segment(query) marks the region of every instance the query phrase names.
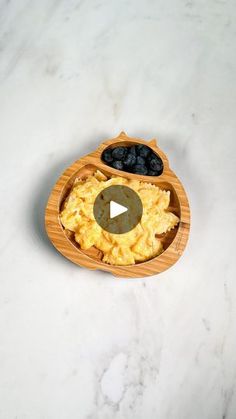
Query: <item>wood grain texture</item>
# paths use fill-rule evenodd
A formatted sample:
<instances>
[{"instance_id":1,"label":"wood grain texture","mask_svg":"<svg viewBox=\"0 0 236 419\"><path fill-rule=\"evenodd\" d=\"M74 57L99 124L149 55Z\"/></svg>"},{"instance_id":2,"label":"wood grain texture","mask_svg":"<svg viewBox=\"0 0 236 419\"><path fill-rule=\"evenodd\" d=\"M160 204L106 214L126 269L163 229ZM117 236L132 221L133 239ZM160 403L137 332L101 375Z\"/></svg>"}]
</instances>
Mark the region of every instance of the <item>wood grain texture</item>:
<instances>
[{"instance_id":1,"label":"wood grain texture","mask_svg":"<svg viewBox=\"0 0 236 419\"><path fill-rule=\"evenodd\" d=\"M188 200L182 184L169 167L169 163L165 154L159 148L156 144L156 140L152 140L147 142L141 139L128 137L123 131L119 136L113 139L105 141L99 146L97 150L89 154L74 162L60 177L56 183L50 195L45 212L45 224L47 233L49 238L58 251L74 263L93 270L98 269L110 272L116 276L133 278L149 276L163 272L175 263L181 256L186 246L189 234L190 224L190 212ZM168 209L176 214L180 219L178 226L174 229L160 237L165 251L160 255L150 260L133 265L125 266L116 266L107 264L102 261L102 252L93 247L86 251L82 250L74 240L71 232L64 229L60 222L59 215L61 207L73 184L75 178L78 176L84 178L98 169L108 176L115 175L130 179L133 178L154 184L163 189L170 190L171 194L170 205ZM101 155L104 149L108 147L114 147L118 145L147 144L155 152L160 156L163 161L164 169L162 175L157 177L138 175L116 170L106 165L101 159Z\"/></svg>"}]
</instances>

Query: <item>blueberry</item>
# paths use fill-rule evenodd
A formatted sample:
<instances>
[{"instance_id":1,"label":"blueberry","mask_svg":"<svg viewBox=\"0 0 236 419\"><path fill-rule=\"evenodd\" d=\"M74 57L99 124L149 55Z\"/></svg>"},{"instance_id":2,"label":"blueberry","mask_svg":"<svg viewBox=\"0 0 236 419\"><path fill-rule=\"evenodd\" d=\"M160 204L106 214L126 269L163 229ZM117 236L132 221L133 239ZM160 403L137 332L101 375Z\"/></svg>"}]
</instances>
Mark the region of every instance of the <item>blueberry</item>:
<instances>
[{"instance_id":1,"label":"blueberry","mask_svg":"<svg viewBox=\"0 0 236 419\"><path fill-rule=\"evenodd\" d=\"M142 150L143 144L139 144L135 146L136 153L139 155L141 148Z\"/></svg>"},{"instance_id":2,"label":"blueberry","mask_svg":"<svg viewBox=\"0 0 236 419\"><path fill-rule=\"evenodd\" d=\"M137 164L141 165L145 165L146 163L144 158L140 156L137 156L136 163L137 161Z\"/></svg>"},{"instance_id":3,"label":"blueberry","mask_svg":"<svg viewBox=\"0 0 236 419\"><path fill-rule=\"evenodd\" d=\"M156 154L153 152L152 152L148 155L147 160L148 161L152 161L150 160L155 159L162 163L162 161L160 157Z\"/></svg>"},{"instance_id":4,"label":"blueberry","mask_svg":"<svg viewBox=\"0 0 236 419\"><path fill-rule=\"evenodd\" d=\"M123 170L123 162L121 161L117 161L119 160L115 161L112 163L112 167L119 170Z\"/></svg>"},{"instance_id":5,"label":"blueberry","mask_svg":"<svg viewBox=\"0 0 236 419\"><path fill-rule=\"evenodd\" d=\"M136 150L135 146L131 146L129 149L129 153L134 154L132 155L136 156Z\"/></svg>"},{"instance_id":6,"label":"blueberry","mask_svg":"<svg viewBox=\"0 0 236 419\"><path fill-rule=\"evenodd\" d=\"M104 150L104 151L102 155L102 159L107 163L111 163L113 160L112 154L112 150L111 149L108 149Z\"/></svg>"},{"instance_id":7,"label":"blueberry","mask_svg":"<svg viewBox=\"0 0 236 419\"><path fill-rule=\"evenodd\" d=\"M139 155L144 158L145 158L149 155L151 150L150 149L148 146L143 145L141 149L140 147Z\"/></svg>"},{"instance_id":8,"label":"blueberry","mask_svg":"<svg viewBox=\"0 0 236 419\"><path fill-rule=\"evenodd\" d=\"M136 162L136 158L133 154L129 153L130 154L127 154L124 160L124 165L128 167L132 167Z\"/></svg>"},{"instance_id":9,"label":"blueberry","mask_svg":"<svg viewBox=\"0 0 236 419\"><path fill-rule=\"evenodd\" d=\"M136 164L133 169L133 172L136 174L141 174L146 175L148 172L147 168L146 167L146 166L138 164Z\"/></svg>"},{"instance_id":10,"label":"blueberry","mask_svg":"<svg viewBox=\"0 0 236 419\"><path fill-rule=\"evenodd\" d=\"M149 155L151 150L148 146L141 144L140 144L136 146L136 150L138 155L144 158L145 158Z\"/></svg>"},{"instance_id":11,"label":"blueberry","mask_svg":"<svg viewBox=\"0 0 236 419\"><path fill-rule=\"evenodd\" d=\"M151 176L157 176L158 174L158 172L152 170L148 170L148 175Z\"/></svg>"},{"instance_id":12,"label":"blueberry","mask_svg":"<svg viewBox=\"0 0 236 419\"><path fill-rule=\"evenodd\" d=\"M149 161L149 166L151 170L158 172L162 172L163 168L163 165L161 160L156 158L154 158Z\"/></svg>"},{"instance_id":13,"label":"blueberry","mask_svg":"<svg viewBox=\"0 0 236 419\"><path fill-rule=\"evenodd\" d=\"M119 160L123 160L125 157L127 152L127 148L126 147L118 146L119 147L115 147L112 151L112 155L113 159Z\"/></svg>"}]
</instances>

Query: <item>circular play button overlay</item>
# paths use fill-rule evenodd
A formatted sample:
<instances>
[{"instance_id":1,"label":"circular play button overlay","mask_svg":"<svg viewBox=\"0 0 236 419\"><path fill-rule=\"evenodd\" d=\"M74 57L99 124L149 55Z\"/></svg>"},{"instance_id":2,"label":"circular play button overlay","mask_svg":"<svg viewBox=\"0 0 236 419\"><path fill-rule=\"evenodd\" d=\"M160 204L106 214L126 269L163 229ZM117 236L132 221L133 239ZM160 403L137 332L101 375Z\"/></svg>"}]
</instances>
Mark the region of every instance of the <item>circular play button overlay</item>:
<instances>
[{"instance_id":1,"label":"circular play button overlay","mask_svg":"<svg viewBox=\"0 0 236 419\"><path fill-rule=\"evenodd\" d=\"M126 186L120 185L115 185L106 188L100 192L96 198L93 209L95 219L102 229L114 234L122 234L130 231L141 221L143 209L141 200L137 193L132 189Z\"/></svg>"}]
</instances>

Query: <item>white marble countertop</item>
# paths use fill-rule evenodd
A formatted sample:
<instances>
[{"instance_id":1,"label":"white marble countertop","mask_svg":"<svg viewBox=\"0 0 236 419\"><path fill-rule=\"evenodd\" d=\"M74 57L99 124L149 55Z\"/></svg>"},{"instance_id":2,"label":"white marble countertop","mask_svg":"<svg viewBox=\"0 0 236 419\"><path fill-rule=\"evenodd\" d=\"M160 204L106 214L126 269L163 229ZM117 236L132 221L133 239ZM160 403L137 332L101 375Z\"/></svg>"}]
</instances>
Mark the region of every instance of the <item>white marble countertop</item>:
<instances>
[{"instance_id":1,"label":"white marble countertop","mask_svg":"<svg viewBox=\"0 0 236 419\"><path fill-rule=\"evenodd\" d=\"M1 159L0 347L0 419L236 419L236 360L235 353L236 331L235 323L236 295L234 245L236 198L233 181L235 177L236 85L236 3L232 0L184 1L140 0L0 0L0 106ZM93 150L103 140L118 134L121 130L146 139L157 137L160 146L169 156L171 166L183 182L189 197L192 215L192 228L188 247L177 264L161 275L139 280L119 280L101 272L93 272L77 267L57 253L46 238L43 223L45 204L51 188L63 169L80 156Z\"/></svg>"}]
</instances>

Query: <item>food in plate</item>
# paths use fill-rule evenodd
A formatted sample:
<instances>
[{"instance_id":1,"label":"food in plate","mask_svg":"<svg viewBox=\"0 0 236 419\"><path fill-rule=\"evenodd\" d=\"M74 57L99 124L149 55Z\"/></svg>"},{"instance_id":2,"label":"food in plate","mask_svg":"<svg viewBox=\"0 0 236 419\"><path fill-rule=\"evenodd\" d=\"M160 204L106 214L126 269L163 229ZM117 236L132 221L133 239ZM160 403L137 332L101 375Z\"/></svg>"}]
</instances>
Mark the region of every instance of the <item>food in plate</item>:
<instances>
[{"instance_id":1,"label":"food in plate","mask_svg":"<svg viewBox=\"0 0 236 419\"><path fill-rule=\"evenodd\" d=\"M163 163L161 159L157 154L153 152L151 148L146 145L138 144L139 145L127 146L119 146L112 148L107 148L103 151L102 156L102 160L108 165L116 169L138 174L152 176L160 176L163 171Z\"/></svg>"},{"instance_id":2,"label":"food in plate","mask_svg":"<svg viewBox=\"0 0 236 419\"><path fill-rule=\"evenodd\" d=\"M150 259L162 253L163 249L162 242L157 236L169 231L178 224L179 218L174 214L168 210L170 199L170 191L163 190L151 183L143 182L137 179L127 179L117 176L113 176L108 178L98 170L94 174L89 176L85 179L77 178L69 194L64 203L63 209L60 214L60 219L64 228L74 233L74 239L80 245L81 249L87 250L94 246L103 253L103 262L114 265L130 265ZM142 202L143 208L143 214L140 222L129 232L122 234L112 234L102 229L95 220L93 212L93 205L98 194L104 189L113 185L125 185L134 190L139 196Z\"/></svg>"}]
</instances>

